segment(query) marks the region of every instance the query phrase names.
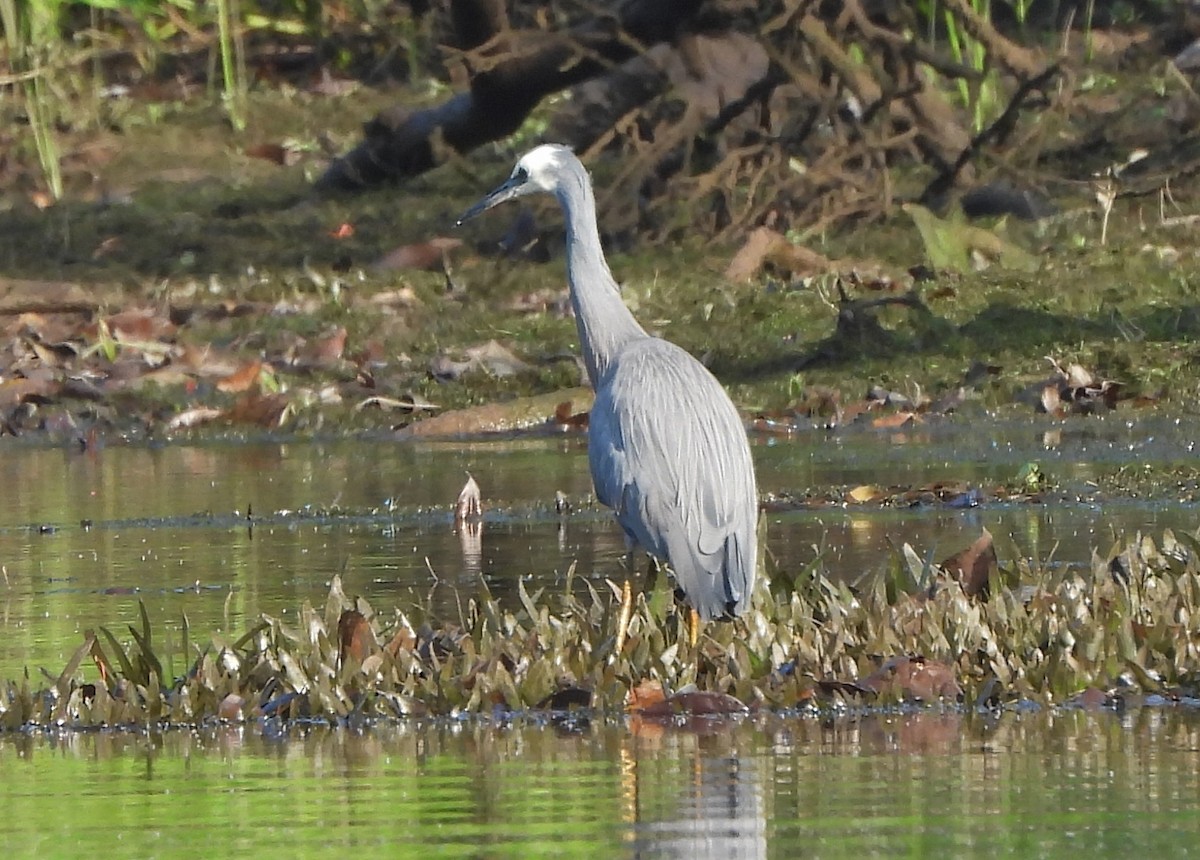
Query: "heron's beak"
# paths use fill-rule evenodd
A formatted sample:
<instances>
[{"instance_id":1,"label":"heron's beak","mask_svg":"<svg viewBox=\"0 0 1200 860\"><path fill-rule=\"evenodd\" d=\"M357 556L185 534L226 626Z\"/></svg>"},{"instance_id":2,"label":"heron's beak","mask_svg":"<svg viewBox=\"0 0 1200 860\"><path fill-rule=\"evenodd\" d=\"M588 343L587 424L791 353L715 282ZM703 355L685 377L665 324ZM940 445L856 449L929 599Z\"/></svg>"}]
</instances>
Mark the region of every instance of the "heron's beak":
<instances>
[{"instance_id":1,"label":"heron's beak","mask_svg":"<svg viewBox=\"0 0 1200 860\"><path fill-rule=\"evenodd\" d=\"M460 226L465 222L501 203L520 195L525 184L526 180L521 177L513 176L463 213L455 222L455 226Z\"/></svg>"}]
</instances>

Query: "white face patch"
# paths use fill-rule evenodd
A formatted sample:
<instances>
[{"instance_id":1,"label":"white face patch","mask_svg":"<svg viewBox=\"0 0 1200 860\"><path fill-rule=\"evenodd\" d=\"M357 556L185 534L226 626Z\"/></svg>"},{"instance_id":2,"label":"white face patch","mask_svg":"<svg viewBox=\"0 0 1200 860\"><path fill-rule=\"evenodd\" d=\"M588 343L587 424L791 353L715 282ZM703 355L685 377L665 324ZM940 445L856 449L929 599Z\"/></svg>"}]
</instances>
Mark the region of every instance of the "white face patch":
<instances>
[{"instance_id":1,"label":"white face patch","mask_svg":"<svg viewBox=\"0 0 1200 860\"><path fill-rule=\"evenodd\" d=\"M570 150L560 144L545 144L535 148L523 156L518 162L513 175L523 169L528 177L529 184L544 191L552 191L555 185L555 179L561 172L566 157L570 157Z\"/></svg>"}]
</instances>

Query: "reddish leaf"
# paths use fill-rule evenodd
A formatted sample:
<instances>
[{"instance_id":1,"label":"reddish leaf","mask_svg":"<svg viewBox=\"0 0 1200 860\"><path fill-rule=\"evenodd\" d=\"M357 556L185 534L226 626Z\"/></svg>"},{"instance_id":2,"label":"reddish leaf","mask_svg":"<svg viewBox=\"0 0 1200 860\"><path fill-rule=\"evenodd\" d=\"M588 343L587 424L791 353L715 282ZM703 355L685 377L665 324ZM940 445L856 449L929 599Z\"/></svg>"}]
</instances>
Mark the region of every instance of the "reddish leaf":
<instances>
[{"instance_id":1,"label":"reddish leaf","mask_svg":"<svg viewBox=\"0 0 1200 860\"><path fill-rule=\"evenodd\" d=\"M270 161L281 166L289 166L296 163L299 159L300 155L298 151L278 143L261 143L246 147L243 151L249 157Z\"/></svg>"},{"instance_id":2,"label":"reddish leaf","mask_svg":"<svg viewBox=\"0 0 1200 860\"><path fill-rule=\"evenodd\" d=\"M902 427L920 421L919 416L913 412L896 412L891 414L878 416L871 419L871 426L881 429L893 429Z\"/></svg>"},{"instance_id":3,"label":"reddish leaf","mask_svg":"<svg viewBox=\"0 0 1200 860\"><path fill-rule=\"evenodd\" d=\"M641 712L648 708L660 705L666 698L662 685L660 681L647 679L641 682L635 687L630 689L627 701L627 710L633 713Z\"/></svg>"},{"instance_id":4,"label":"reddish leaf","mask_svg":"<svg viewBox=\"0 0 1200 860\"><path fill-rule=\"evenodd\" d=\"M228 393L241 393L249 390L258 383L263 365L261 361L252 361L233 373L220 379L216 384L218 390Z\"/></svg>"},{"instance_id":5,"label":"reddish leaf","mask_svg":"<svg viewBox=\"0 0 1200 860\"><path fill-rule=\"evenodd\" d=\"M648 718L674 717L679 715L694 716L728 716L748 713L749 709L739 700L727 694L703 691L684 691L673 695L660 702L650 704L641 709L641 716Z\"/></svg>"},{"instance_id":6,"label":"reddish leaf","mask_svg":"<svg viewBox=\"0 0 1200 860\"><path fill-rule=\"evenodd\" d=\"M344 666L348 658L361 666L364 660L378 649L378 642L369 622L363 614L356 610L347 610L342 612L338 622L338 638L339 642L338 665Z\"/></svg>"},{"instance_id":7,"label":"reddish leaf","mask_svg":"<svg viewBox=\"0 0 1200 860\"><path fill-rule=\"evenodd\" d=\"M464 243L461 239L450 237L435 237L424 242L414 243L398 247L388 253L376 263L376 269L389 270L415 269L434 271L442 270L446 256Z\"/></svg>"},{"instance_id":8,"label":"reddish leaf","mask_svg":"<svg viewBox=\"0 0 1200 860\"><path fill-rule=\"evenodd\" d=\"M240 721L244 716L243 711L246 701L243 697L235 693L230 693L219 703L217 715L218 719L230 721Z\"/></svg>"},{"instance_id":9,"label":"reddish leaf","mask_svg":"<svg viewBox=\"0 0 1200 860\"><path fill-rule=\"evenodd\" d=\"M275 394L263 396L256 393L250 393L237 400L226 414L228 419L234 423L250 424L270 428L279 426L289 401L285 394Z\"/></svg>"},{"instance_id":10,"label":"reddish leaf","mask_svg":"<svg viewBox=\"0 0 1200 860\"><path fill-rule=\"evenodd\" d=\"M572 412L572 402L568 400L560 403L555 407L554 423L563 429L587 429L589 421L590 413L586 411L577 413Z\"/></svg>"},{"instance_id":11,"label":"reddish leaf","mask_svg":"<svg viewBox=\"0 0 1200 860\"><path fill-rule=\"evenodd\" d=\"M968 596L987 596L989 588L989 578L998 565L998 561L990 532L984 528L980 537L969 547L941 562L939 566L955 576Z\"/></svg>"},{"instance_id":12,"label":"reddish leaf","mask_svg":"<svg viewBox=\"0 0 1200 860\"><path fill-rule=\"evenodd\" d=\"M131 309L109 316L106 320L108 328L114 338L126 340L151 341L166 339L175 336L176 326L167 318L150 309Z\"/></svg>"},{"instance_id":13,"label":"reddish leaf","mask_svg":"<svg viewBox=\"0 0 1200 860\"><path fill-rule=\"evenodd\" d=\"M957 701L962 697L962 690L957 681L955 669L948 664L919 657L902 656L890 659L862 682L862 686L875 691L882 695L888 694L905 701L931 702L939 699Z\"/></svg>"}]
</instances>

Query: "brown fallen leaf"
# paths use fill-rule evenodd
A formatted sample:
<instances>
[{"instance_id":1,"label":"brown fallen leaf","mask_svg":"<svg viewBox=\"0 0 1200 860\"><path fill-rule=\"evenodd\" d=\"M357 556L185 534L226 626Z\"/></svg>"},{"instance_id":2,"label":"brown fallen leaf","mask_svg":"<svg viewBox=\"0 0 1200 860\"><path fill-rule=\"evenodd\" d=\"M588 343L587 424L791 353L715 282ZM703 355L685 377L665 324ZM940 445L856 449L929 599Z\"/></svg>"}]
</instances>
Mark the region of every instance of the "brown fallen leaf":
<instances>
[{"instance_id":1,"label":"brown fallen leaf","mask_svg":"<svg viewBox=\"0 0 1200 860\"><path fill-rule=\"evenodd\" d=\"M940 566L958 580L968 596L988 597L990 577L998 567L998 561L993 542L993 537L985 527L981 535L971 546L940 562Z\"/></svg>"},{"instance_id":2,"label":"brown fallen leaf","mask_svg":"<svg viewBox=\"0 0 1200 860\"><path fill-rule=\"evenodd\" d=\"M726 269L725 276L730 281L738 282L750 279L768 262L785 269L794 277L805 277L830 271L835 266L831 260L816 252L790 242L785 236L767 227L759 227L751 232Z\"/></svg>"},{"instance_id":3,"label":"brown fallen leaf","mask_svg":"<svg viewBox=\"0 0 1200 860\"><path fill-rule=\"evenodd\" d=\"M241 393L249 390L258 383L263 367L262 362L256 360L243 365L240 369L217 381L216 388L220 391L227 393Z\"/></svg>"},{"instance_id":4,"label":"brown fallen leaf","mask_svg":"<svg viewBox=\"0 0 1200 860\"><path fill-rule=\"evenodd\" d=\"M1076 706L1085 710L1100 710L1109 706L1109 696L1105 691L1095 686L1091 686L1067 700L1067 704Z\"/></svg>"},{"instance_id":5,"label":"brown fallen leaf","mask_svg":"<svg viewBox=\"0 0 1200 860\"><path fill-rule=\"evenodd\" d=\"M231 693L223 698L218 707L217 714L218 719L229 721L241 721L244 717L244 709L246 701L243 697L235 693Z\"/></svg>"},{"instance_id":6,"label":"brown fallen leaf","mask_svg":"<svg viewBox=\"0 0 1200 860\"><path fill-rule=\"evenodd\" d=\"M1040 401L1041 410L1047 414L1057 416L1065 412L1065 408L1062 402L1059 392L1059 385L1055 383L1045 385L1041 390Z\"/></svg>"},{"instance_id":7,"label":"brown fallen leaf","mask_svg":"<svg viewBox=\"0 0 1200 860\"><path fill-rule=\"evenodd\" d=\"M666 697L661 681L651 679L647 679L630 689L626 703L626 710L632 713L640 713L647 708L659 706L665 701Z\"/></svg>"},{"instance_id":8,"label":"brown fallen leaf","mask_svg":"<svg viewBox=\"0 0 1200 860\"><path fill-rule=\"evenodd\" d=\"M640 709L640 713L643 718L667 718L681 715L692 716L728 716L746 714L750 711L744 703L732 696L723 693L692 690L679 692L661 701L648 704Z\"/></svg>"},{"instance_id":9,"label":"brown fallen leaf","mask_svg":"<svg viewBox=\"0 0 1200 860\"><path fill-rule=\"evenodd\" d=\"M554 417L554 422L561 428L565 430L576 430L587 429L591 412L586 411L578 413L572 412L572 401L564 401L555 406Z\"/></svg>"},{"instance_id":10,"label":"brown fallen leaf","mask_svg":"<svg viewBox=\"0 0 1200 860\"><path fill-rule=\"evenodd\" d=\"M242 152L249 157L266 160L281 166L290 166L297 163L300 159L300 152L293 148L277 143L261 143L248 146Z\"/></svg>"},{"instance_id":11,"label":"brown fallen leaf","mask_svg":"<svg viewBox=\"0 0 1200 860\"><path fill-rule=\"evenodd\" d=\"M861 682L862 686L872 689L881 696L907 701L930 702L940 700L958 701L963 694L953 667L943 662L930 660L920 656L914 657L902 656L889 659L873 673Z\"/></svg>"},{"instance_id":12,"label":"brown fallen leaf","mask_svg":"<svg viewBox=\"0 0 1200 860\"><path fill-rule=\"evenodd\" d=\"M126 310L109 316L104 320L112 337L119 340L149 342L173 338L178 328L167 317L160 315L155 309L134 309ZM94 332L87 332L92 338L98 332L98 326Z\"/></svg>"},{"instance_id":13,"label":"brown fallen leaf","mask_svg":"<svg viewBox=\"0 0 1200 860\"><path fill-rule=\"evenodd\" d=\"M410 269L442 271L447 254L462 246L463 240L452 237L435 237L426 241L405 245L395 248L375 263L375 269L388 271Z\"/></svg>"},{"instance_id":14,"label":"brown fallen leaf","mask_svg":"<svg viewBox=\"0 0 1200 860\"><path fill-rule=\"evenodd\" d=\"M338 625L338 635L339 647L337 664L339 668L345 666L348 658L361 666L368 656L376 652L379 646L374 631L365 616L357 610L344 610L339 618Z\"/></svg>"},{"instance_id":15,"label":"brown fallen leaf","mask_svg":"<svg viewBox=\"0 0 1200 860\"><path fill-rule=\"evenodd\" d=\"M289 399L285 393L262 395L252 392L238 399L226 413L226 418L232 423L250 424L268 428L279 427L289 406Z\"/></svg>"},{"instance_id":16,"label":"brown fallen leaf","mask_svg":"<svg viewBox=\"0 0 1200 860\"><path fill-rule=\"evenodd\" d=\"M402 625L383 648L394 658L398 656L402 651L412 652L416 649L418 642L417 637L411 628L406 625Z\"/></svg>"},{"instance_id":17,"label":"brown fallen leaf","mask_svg":"<svg viewBox=\"0 0 1200 860\"><path fill-rule=\"evenodd\" d=\"M871 426L880 429L893 429L903 427L910 424L921 422L920 416L913 412L907 412L903 411L893 413L886 415L877 416L871 419Z\"/></svg>"},{"instance_id":18,"label":"brown fallen leaf","mask_svg":"<svg viewBox=\"0 0 1200 860\"><path fill-rule=\"evenodd\" d=\"M330 363L340 361L344 352L348 333L344 326L340 326L311 345L313 359L321 363Z\"/></svg>"}]
</instances>

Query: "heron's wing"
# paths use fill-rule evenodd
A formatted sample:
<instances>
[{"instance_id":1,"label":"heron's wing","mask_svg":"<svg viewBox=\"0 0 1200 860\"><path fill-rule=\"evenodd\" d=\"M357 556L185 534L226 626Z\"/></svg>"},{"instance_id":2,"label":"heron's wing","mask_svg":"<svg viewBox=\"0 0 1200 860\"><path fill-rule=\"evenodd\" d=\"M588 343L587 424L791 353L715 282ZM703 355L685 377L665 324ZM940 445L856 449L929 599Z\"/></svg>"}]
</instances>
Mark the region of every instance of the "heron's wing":
<instances>
[{"instance_id":1,"label":"heron's wing","mask_svg":"<svg viewBox=\"0 0 1200 860\"><path fill-rule=\"evenodd\" d=\"M708 618L724 614L730 605L743 609L753 582L757 504L755 480L744 428L735 408L715 378L687 352L663 340L647 339L625 349L601 383L590 421L589 458L598 499L615 509L619 523L649 552L670 562L678 582L697 610Z\"/></svg>"}]
</instances>

